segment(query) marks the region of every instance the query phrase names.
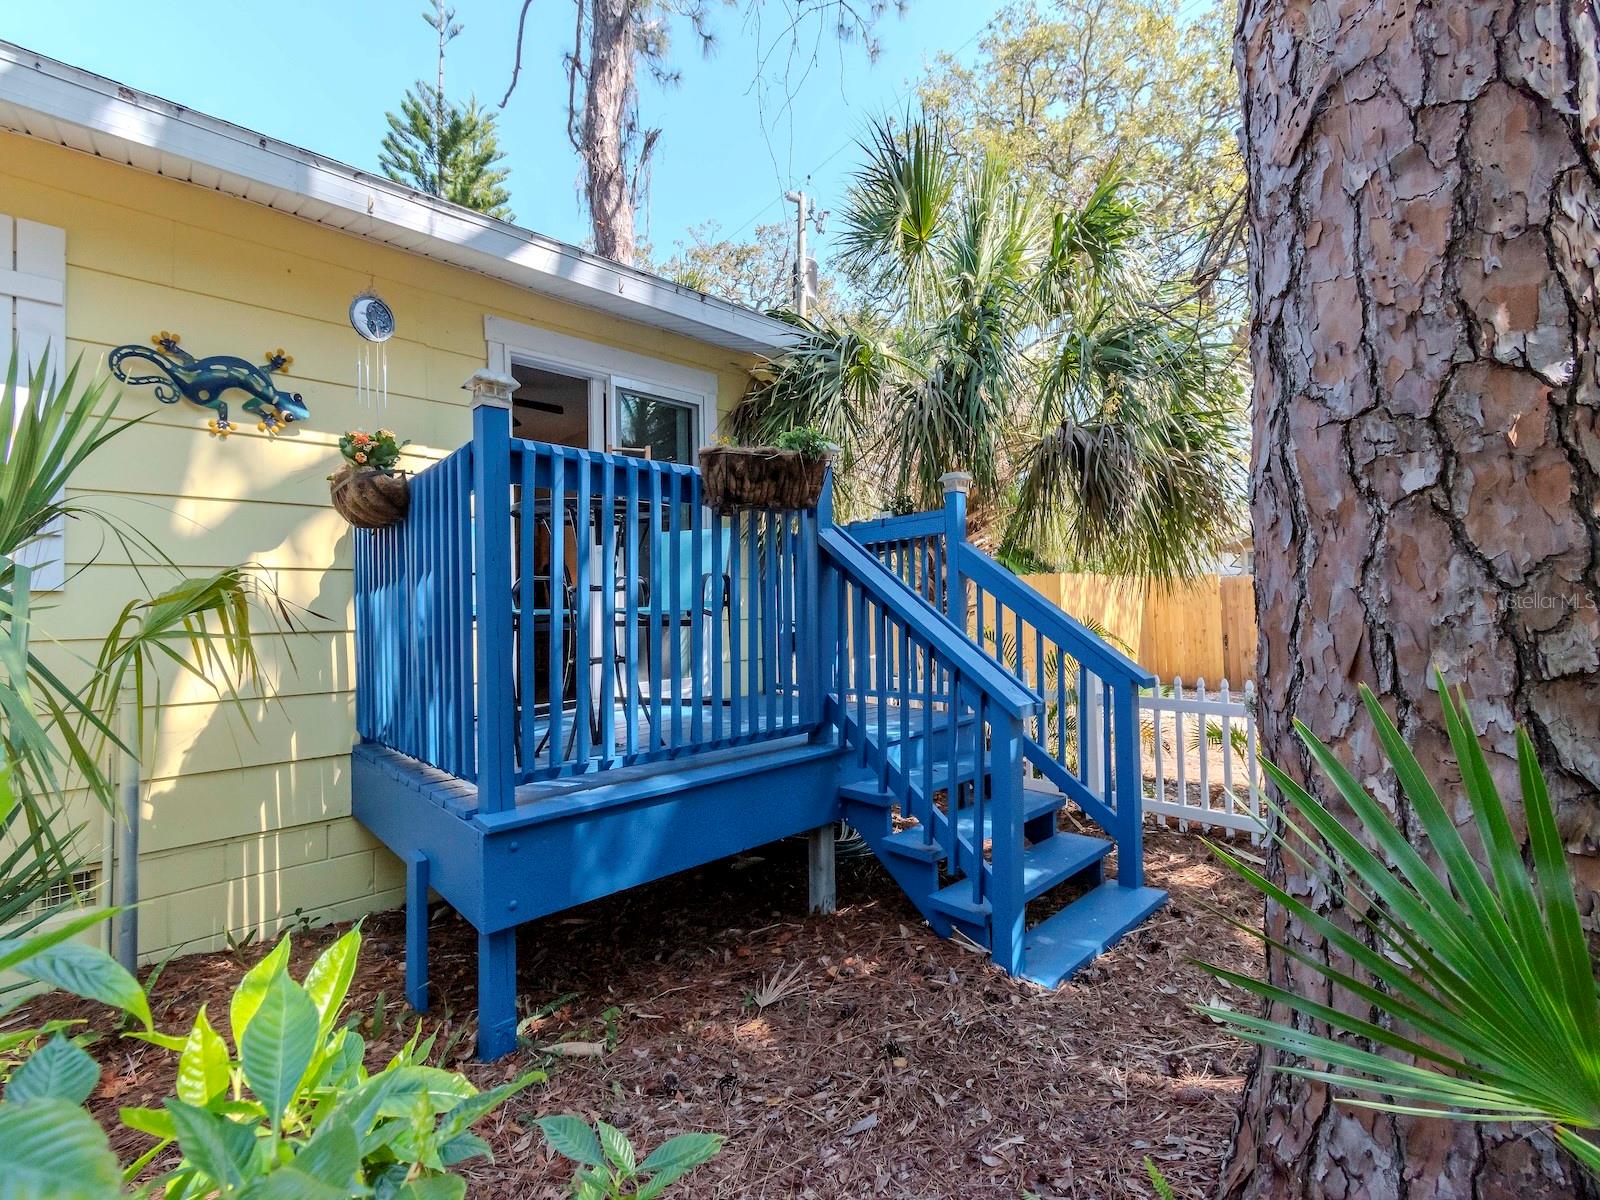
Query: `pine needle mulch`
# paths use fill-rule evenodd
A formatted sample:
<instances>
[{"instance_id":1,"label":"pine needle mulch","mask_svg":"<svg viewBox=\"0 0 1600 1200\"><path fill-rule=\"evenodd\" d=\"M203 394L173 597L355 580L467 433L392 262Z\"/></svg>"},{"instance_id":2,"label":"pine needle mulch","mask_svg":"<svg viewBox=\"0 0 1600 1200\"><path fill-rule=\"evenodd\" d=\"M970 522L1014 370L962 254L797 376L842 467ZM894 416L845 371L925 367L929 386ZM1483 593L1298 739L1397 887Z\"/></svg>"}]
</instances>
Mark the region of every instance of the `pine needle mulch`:
<instances>
[{"instance_id":1,"label":"pine needle mulch","mask_svg":"<svg viewBox=\"0 0 1600 1200\"><path fill-rule=\"evenodd\" d=\"M1146 863L1151 883L1171 890L1169 906L1066 986L1051 992L1007 978L972 949L936 938L871 858L840 861L838 914L806 916L804 844L790 842L595 903L524 929L518 951L527 1048L496 1064L471 1064L475 936L449 909L437 908L432 926L434 1008L424 1024L454 1065L485 1087L539 1064L551 1075L480 1125L498 1160L470 1168L471 1196L532 1199L561 1196L571 1169L549 1155L533 1123L538 1115L568 1111L618 1124L643 1149L686 1129L726 1133L726 1149L675 1193L698 1198L1059 1198L1077 1200L1153 1196L1142 1163L1153 1157L1181 1197L1212 1196L1250 1052L1190 1009L1220 991L1189 959L1260 971L1258 946L1207 909L1259 922L1260 901L1218 866L1193 835L1151 829ZM349 1008L371 1040L371 1066L380 1066L414 1026L403 1000L404 921L393 912L372 917ZM33 1002L25 1019L86 1015L105 1035L92 1048L107 1069L91 1108L111 1128L119 1105L158 1104L172 1084L172 1056L114 1035L104 1014L59 995ZM234 983L263 947L175 959L155 982L156 1017L163 1030L184 1031L201 1002L221 1018ZM338 930L320 928L296 936L296 977ZM113 1139L126 1162L149 1145L143 1136L121 1129Z\"/></svg>"}]
</instances>

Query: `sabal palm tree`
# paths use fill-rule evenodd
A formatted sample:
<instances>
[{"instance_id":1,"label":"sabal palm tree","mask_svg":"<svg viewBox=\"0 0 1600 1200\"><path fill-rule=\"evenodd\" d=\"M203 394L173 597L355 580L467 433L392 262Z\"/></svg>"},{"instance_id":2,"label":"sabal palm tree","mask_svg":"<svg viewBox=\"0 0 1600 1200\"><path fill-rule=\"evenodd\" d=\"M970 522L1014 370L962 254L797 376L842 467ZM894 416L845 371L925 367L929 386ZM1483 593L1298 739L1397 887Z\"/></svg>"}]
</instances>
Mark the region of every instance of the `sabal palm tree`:
<instances>
[{"instance_id":1,"label":"sabal palm tree","mask_svg":"<svg viewBox=\"0 0 1600 1200\"><path fill-rule=\"evenodd\" d=\"M1212 331L1194 298L1148 279L1141 265L1142 221L1118 179L1107 179L1074 212L1053 212L998 158L961 161L939 121L917 117L900 128L880 121L864 143L865 163L854 173L842 221L840 262L847 280L866 301L859 316L840 324L805 324L798 345L772 361L733 418L733 433L744 440L766 440L787 427L814 425L842 445L841 487L860 502L864 478L880 480L878 502L903 493L927 506L939 503L939 477L949 470L969 471L979 507L988 512L1003 553L1067 567L1177 578L1197 571L1242 528L1244 469L1242 391L1231 345Z\"/></svg>"}]
</instances>

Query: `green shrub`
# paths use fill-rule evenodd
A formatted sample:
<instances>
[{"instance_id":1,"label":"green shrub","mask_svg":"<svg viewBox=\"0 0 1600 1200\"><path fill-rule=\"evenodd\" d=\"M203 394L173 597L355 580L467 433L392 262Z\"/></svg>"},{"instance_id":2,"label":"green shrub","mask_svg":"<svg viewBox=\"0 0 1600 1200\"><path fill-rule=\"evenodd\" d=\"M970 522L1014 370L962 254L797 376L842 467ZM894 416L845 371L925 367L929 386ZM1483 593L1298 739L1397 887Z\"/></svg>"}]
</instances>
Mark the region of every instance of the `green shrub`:
<instances>
[{"instance_id":1,"label":"green shrub","mask_svg":"<svg viewBox=\"0 0 1600 1200\"><path fill-rule=\"evenodd\" d=\"M833 447L825 435L812 427L800 427L787 430L778 435L774 443L777 449L799 453L803 457L813 459L827 457L832 451Z\"/></svg>"},{"instance_id":2,"label":"green shrub","mask_svg":"<svg viewBox=\"0 0 1600 1200\"><path fill-rule=\"evenodd\" d=\"M288 971L290 940L287 936L242 978L230 1001L225 1037L202 1007L187 1033L177 1037L152 1030L147 998L132 978L100 950L62 940L30 950L0 942L0 965L122 1009L137 1018L145 1029L132 1035L178 1054L176 1093L159 1108L124 1108L122 1123L155 1139L148 1151L124 1169L112 1152L106 1135L81 1107L99 1082L99 1068L86 1052L59 1036L46 1043L14 1073L0 1107L0 1194L95 1198L113 1196L175 1143L180 1161L145 1188L168 1197L235 1195L296 1197L310 1200L373 1196L385 1200L460 1200L466 1185L451 1169L491 1151L471 1127L485 1114L544 1075L534 1071L491 1091L480 1092L462 1075L426 1064L433 1045L418 1034L379 1072L366 1071L364 1039L337 1021L360 954L361 934L353 928L324 951L299 982Z\"/></svg>"},{"instance_id":3,"label":"green shrub","mask_svg":"<svg viewBox=\"0 0 1600 1200\"><path fill-rule=\"evenodd\" d=\"M540 1119L538 1123L552 1150L579 1165L570 1185L575 1200L651 1200L664 1194L669 1186L716 1155L724 1142L722 1136L698 1133L682 1134L667 1140L641 1162L625 1134L602 1121L594 1129L577 1116L565 1115Z\"/></svg>"},{"instance_id":4,"label":"green shrub","mask_svg":"<svg viewBox=\"0 0 1600 1200\"><path fill-rule=\"evenodd\" d=\"M1600 1147L1579 1132L1600 1128L1600 994L1544 776L1525 730L1516 733L1521 796L1530 846L1525 858L1460 695L1452 696L1441 677L1437 691L1483 862L1477 860L1453 819L1459 802L1441 798L1375 696L1364 687L1361 696L1422 837L1404 831L1344 764L1304 726L1295 726L1313 759L1366 836L1359 838L1303 787L1270 763L1265 768L1287 801L1274 839L1281 854L1309 872L1331 873L1330 893L1351 897L1354 930L1318 911L1219 846L1217 856L1330 948L1325 959L1273 940L1258 928L1240 926L1359 1002L1361 1016L1214 965L1211 974L1306 1018L1301 1027L1225 1008L1202 1008L1242 1038L1275 1048L1291 1060L1279 1070L1328 1084L1349 1104L1402 1114L1540 1124L1589 1171L1600 1174Z\"/></svg>"}]
</instances>

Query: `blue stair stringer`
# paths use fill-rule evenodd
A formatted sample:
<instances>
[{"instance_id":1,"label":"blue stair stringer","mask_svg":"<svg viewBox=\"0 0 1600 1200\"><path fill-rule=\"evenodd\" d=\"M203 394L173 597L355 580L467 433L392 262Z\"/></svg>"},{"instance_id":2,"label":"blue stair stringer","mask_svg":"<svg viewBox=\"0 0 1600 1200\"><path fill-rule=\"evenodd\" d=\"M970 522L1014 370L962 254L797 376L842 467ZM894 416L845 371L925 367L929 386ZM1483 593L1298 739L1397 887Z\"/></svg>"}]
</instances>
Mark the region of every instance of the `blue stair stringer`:
<instances>
[{"instance_id":1,"label":"blue stair stringer","mask_svg":"<svg viewBox=\"0 0 1600 1200\"><path fill-rule=\"evenodd\" d=\"M1095 794L1043 740L1029 735L1047 729L1041 692L1029 696L1032 712L1016 722L1022 749L997 758L995 750L1011 740L991 724L980 731L976 703L955 703L961 718L932 724L921 713L915 683L908 689L894 677L898 667L912 670L939 656L940 637L949 649L981 647L864 546L842 547L828 530L822 545L847 581L874 594L906 624L906 647L923 631L931 650L927 660L903 649L895 656L896 634L877 638L869 604L847 614L839 624L867 631L872 651L888 648L888 670L865 664L870 683L883 683L867 706L858 701L848 653L843 654L824 718L838 729L854 768L840 787L841 810L939 935L961 932L1018 975L1049 987L1064 981L1164 904L1166 892L1144 885L1136 754L1122 756L1123 787L1113 806ZM1093 661L1108 674L1117 667L1136 685L1144 673L1109 649L1089 632L1049 618L1043 598L1028 608L1028 633L1050 631L1079 662ZM1061 830L1057 819L1070 798L1114 836L1096 837ZM991 604L1028 602L1022 581L985 574ZM1028 905L1049 901L1063 891L1082 893L1029 927ZM996 656L984 654L989 666L1013 685L1034 684L1019 660L1015 672ZM962 682L974 690L997 681L975 669ZM1106 858L1118 848L1118 875L1107 879ZM1035 765L1029 787L1021 780L1024 760ZM995 810L1003 802L1018 815Z\"/></svg>"}]
</instances>

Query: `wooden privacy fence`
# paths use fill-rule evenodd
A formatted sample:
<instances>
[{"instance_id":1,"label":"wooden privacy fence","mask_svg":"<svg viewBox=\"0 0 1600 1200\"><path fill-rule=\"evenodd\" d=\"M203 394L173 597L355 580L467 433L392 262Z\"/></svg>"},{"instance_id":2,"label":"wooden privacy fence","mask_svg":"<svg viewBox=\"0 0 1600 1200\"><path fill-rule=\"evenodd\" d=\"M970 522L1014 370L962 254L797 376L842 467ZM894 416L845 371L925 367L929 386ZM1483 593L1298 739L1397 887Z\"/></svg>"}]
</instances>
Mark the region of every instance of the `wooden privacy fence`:
<instances>
[{"instance_id":1,"label":"wooden privacy fence","mask_svg":"<svg viewBox=\"0 0 1600 1200\"><path fill-rule=\"evenodd\" d=\"M1254 677L1256 642L1252 575L1207 575L1167 590L1150 588L1140 582L1102 575L1057 573L1024 576L1025 580L1070 615L1107 635L1138 662L1164 680L1176 678L1245 681Z\"/></svg>"}]
</instances>

